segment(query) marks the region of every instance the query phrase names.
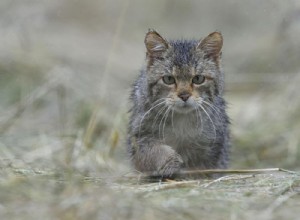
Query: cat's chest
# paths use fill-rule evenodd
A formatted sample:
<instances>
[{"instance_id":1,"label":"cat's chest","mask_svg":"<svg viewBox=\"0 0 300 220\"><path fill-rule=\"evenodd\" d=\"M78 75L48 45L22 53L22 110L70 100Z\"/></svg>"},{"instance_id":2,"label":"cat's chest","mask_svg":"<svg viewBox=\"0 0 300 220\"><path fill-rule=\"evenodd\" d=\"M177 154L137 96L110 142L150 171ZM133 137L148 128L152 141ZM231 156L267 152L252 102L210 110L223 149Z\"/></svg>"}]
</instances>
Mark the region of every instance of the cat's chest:
<instances>
[{"instance_id":1,"label":"cat's chest","mask_svg":"<svg viewBox=\"0 0 300 220\"><path fill-rule=\"evenodd\" d=\"M166 144L171 145L177 148L178 147L185 143L188 144L193 142L197 142L201 137L203 134L203 126L201 123L200 119L196 117L193 115L186 115L182 116L174 115L173 119L168 124L165 131L165 138Z\"/></svg>"}]
</instances>

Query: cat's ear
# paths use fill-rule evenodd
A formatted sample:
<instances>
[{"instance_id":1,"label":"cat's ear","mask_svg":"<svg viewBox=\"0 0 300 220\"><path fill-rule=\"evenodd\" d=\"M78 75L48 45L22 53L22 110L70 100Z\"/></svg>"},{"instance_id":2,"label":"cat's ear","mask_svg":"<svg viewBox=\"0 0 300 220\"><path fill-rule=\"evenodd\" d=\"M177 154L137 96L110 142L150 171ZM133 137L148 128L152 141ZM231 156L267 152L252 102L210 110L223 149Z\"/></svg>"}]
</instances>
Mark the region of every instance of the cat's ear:
<instances>
[{"instance_id":1,"label":"cat's ear","mask_svg":"<svg viewBox=\"0 0 300 220\"><path fill-rule=\"evenodd\" d=\"M197 49L202 51L206 57L211 58L219 58L221 54L221 50L223 45L223 38L220 32L214 32L210 34L207 37L200 41L198 45L197 44Z\"/></svg>"},{"instance_id":2,"label":"cat's ear","mask_svg":"<svg viewBox=\"0 0 300 220\"><path fill-rule=\"evenodd\" d=\"M162 58L163 53L168 49L168 45L167 41L163 38L154 30L149 30L145 37L145 45L147 49L147 57L151 60L158 58Z\"/></svg>"}]
</instances>

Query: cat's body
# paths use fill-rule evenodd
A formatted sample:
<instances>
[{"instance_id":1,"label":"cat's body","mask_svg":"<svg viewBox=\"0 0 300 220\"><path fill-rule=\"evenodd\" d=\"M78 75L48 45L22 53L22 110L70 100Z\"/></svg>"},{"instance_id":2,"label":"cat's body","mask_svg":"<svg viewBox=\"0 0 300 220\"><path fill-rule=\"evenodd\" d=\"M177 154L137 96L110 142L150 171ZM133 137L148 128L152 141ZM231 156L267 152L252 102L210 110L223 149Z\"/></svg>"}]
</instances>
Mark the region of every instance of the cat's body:
<instances>
[{"instance_id":1,"label":"cat's body","mask_svg":"<svg viewBox=\"0 0 300 220\"><path fill-rule=\"evenodd\" d=\"M148 31L145 40L147 51L147 66L143 69L134 85L131 97L133 104L129 126L128 146L131 159L133 164L137 170L155 175L169 177L183 169L204 169L227 168L229 143L228 126L229 122L225 110L225 102L222 97L224 84L223 75L220 65L220 56L222 44L222 37L220 33L214 32L200 42L194 41L175 41L167 42L156 31Z\"/></svg>"}]
</instances>

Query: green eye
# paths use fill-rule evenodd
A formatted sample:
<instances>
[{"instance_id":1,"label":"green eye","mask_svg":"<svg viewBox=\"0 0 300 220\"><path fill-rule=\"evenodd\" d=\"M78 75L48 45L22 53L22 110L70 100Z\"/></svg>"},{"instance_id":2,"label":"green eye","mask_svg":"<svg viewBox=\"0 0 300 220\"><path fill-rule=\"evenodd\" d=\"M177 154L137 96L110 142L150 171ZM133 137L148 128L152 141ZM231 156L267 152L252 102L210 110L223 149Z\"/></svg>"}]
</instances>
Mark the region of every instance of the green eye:
<instances>
[{"instance_id":1,"label":"green eye","mask_svg":"<svg viewBox=\"0 0 300 220\"><path fill-rule=\"evenodd\" d=\"M163 78L162 78L164 83L168 85L175 84L175 78L173 76L167 75L168 76L163 76Z\"/></svg>"},{"instance_id":2,"label":"green eye","mask_svg":"<svg viewBox=\"0 0 300 220\"><path fill-rule=\"evenodd\" d=\"M205 77L201 75L197 75L193 77L192 82L192 83L200 85L201 84L205 81Z\"/></svg>"}]
</instances>

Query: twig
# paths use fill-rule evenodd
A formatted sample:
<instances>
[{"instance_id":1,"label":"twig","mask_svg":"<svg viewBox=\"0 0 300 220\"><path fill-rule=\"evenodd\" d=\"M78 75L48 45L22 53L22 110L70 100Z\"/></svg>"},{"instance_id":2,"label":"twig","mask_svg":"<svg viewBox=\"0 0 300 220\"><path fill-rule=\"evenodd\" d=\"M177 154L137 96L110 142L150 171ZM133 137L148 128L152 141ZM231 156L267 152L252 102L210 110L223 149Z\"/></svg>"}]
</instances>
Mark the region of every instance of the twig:
<instances>
[{"instance_id":1,"label":"twig","mask_svg":"<svg viewBox=\"0 0 300 220\"><path fill-rule=\"evenodd\" d=\"M187 181L174 181L165 183L165 182L154 186L153 189L153 191L161 190L170 189L181 187L186 187L194 185L199 185L199 180L191 180Z\"/></svg>"},{"instance_id":2,"label":"twig","mask_svg":"<svg viewBox=\"0 0 300 220\"><path fill-rule=\"evenodd\" d=\"M228 170L222 169L217 169L199 170L185 170L180 172L181 175L200 174L221 174L219 173L228 174L228 173L235 174L241 174L252 173L257 174L261 173L278 172L286 172L292 174L297 174L297 172L292 171L280 168L268 168L264 169L226 169Z\"/></svg>"},{"instance_id":3,"label":"twig","mask_svg":"<svg viewBox=\"0 0 300 220\"><path fill-rule=\"evenodd\" d=\"M218 182L231 180L235 180L246 179L254 177L254 175L238 176L234 175L230 175L228 176L224 176L214 180L208 183L206 183L199 186L201 186L205 188L206 188L211 185Z\"/></svg>"},{"instance_id":4,"label":"twig","mask_svg":"<svg viewBox=\"0 0 300 220\"><path fill-rule=\"evenodd\" d=\"M154 191L161 190L172 189L181 187L185 187L198 186L206 188L212 184L222 181L237 180L241 179L252 178L253 176L254 175L239 176L231 175L229 176L224 176L215 180L211 181L211 182L200 185L200 180L193 180L179 181L175 181L166 179L166 181L164 182L159 181L159 183L154 185L147 189L149 191Z\"/></svg>"},{"instance_id":5,"label":"twig","mask_svg":"<svg viewBox=\"0 0 300 220\"><path fill-rule=\"evenodd\" d=\"M291 174L299 174L296 172L280 168L266 168L264 169L217 169L197 170L183 170L178 173L177 173L174 175L179 174L180 176L184 176L201 174L205 175L203 174L257 174L266 173L279 172L283 172ZM147 173L143 173L145 174L140 173L136 175L126 175L127 178L138 178L159 177L157 174L153 175L153 173L149 173L151 172Z\"/></svg>"}]
</instances>

